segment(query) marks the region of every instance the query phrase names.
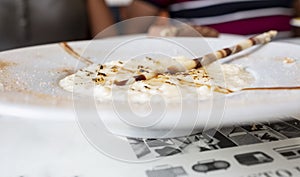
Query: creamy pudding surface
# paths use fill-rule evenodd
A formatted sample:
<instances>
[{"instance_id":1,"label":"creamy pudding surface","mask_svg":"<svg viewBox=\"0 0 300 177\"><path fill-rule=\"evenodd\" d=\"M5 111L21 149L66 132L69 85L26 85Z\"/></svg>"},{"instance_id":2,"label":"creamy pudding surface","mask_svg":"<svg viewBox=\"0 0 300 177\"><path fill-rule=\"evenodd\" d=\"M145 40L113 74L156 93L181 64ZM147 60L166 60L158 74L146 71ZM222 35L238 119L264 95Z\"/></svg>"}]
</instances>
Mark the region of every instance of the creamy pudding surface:
<instances>
[{"instance_id":1,"label":"creamy pudding surface","mask_svg":"<svg viewBox=\"0 0 300 177\"><path fill-rule=\"evenodd\" d=\"M150 100L154 95L158 95L162 97L168 102L178 101L185 99L195 98L200 100L207 99L212 96L214 92L228 94L232 90L238 90L242 88L249 87L255 80L252 74L243 67L235 64L215 64L206 68L202 68L187 70L181 65L182 61L187 62L192 61L183 57L177 57L168 59L154 59L150 58L138 59L134 59L126 61L113 61L102 64L93 64L85 68L79 70L75 73L60 80L59 85L64 89L70 92L85 95L92 95L99 101L103 102L107 101L123 99L128 99L133 102L142 103ZM176 68L176 72L172 68Z\"/></svg>"}]
</instances>

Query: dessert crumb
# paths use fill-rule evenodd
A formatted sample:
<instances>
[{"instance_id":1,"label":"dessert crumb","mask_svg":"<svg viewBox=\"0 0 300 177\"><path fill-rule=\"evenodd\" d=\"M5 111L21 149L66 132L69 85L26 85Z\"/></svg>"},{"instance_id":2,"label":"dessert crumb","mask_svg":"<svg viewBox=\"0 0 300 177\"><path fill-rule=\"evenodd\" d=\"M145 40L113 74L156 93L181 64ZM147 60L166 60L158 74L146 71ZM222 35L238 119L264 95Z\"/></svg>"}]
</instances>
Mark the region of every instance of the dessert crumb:
<instances>
[{"instance_id":1,"label":"dessert crumb","mask_svg":"<svg viewBox=\"0 0 300 177\"><path fill-rule=\"evenodd\" d=\"M295 61L295 59L287 57L285 57L283 61L283 63L288 64L294 63Z\"/></svg>"}]
</instances>

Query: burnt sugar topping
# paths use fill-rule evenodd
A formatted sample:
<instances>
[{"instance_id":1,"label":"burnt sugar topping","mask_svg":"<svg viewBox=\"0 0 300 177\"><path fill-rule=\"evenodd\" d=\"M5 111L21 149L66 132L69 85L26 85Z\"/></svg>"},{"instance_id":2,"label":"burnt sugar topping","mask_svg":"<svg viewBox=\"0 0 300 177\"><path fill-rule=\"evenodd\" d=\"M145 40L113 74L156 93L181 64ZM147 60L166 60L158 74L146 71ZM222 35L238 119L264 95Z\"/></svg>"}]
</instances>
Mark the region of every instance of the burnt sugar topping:
<instances>
[{"instance_id":1,"label":"burnt sugar topping","mask_svg":"<svg viewBox=\"0 0 300 177\"><path fill-rule=\"evenodd\" d=\"M129 99L138 102L143 102L149 100L154 95L159 95L163 97L167 100L177 100L187 96L192 96L201 99L206 99L211 96L213 92L217 92L225 94L232 93L232 90L238 90L242 88L249 87L255 80L253 76L241 66L232 64L224 64L219 67L213 72L212 76L203 68L186 69L178 72L169 72L169 67L183 67L177 62L179 58L182 61L190 62L191 60L183 57L176 57L178 58L162 59L157 60L150 58L140 59L125 61L113 61L102 64L93 64L65 78L60 81L60 86L66 90L72 92L84 94L93 93L98 100L103 101L111 100L113 95L112 91L127 93ZM140 96L142 92L143 96L141 98Z\"/></svg>"}]
</instances>

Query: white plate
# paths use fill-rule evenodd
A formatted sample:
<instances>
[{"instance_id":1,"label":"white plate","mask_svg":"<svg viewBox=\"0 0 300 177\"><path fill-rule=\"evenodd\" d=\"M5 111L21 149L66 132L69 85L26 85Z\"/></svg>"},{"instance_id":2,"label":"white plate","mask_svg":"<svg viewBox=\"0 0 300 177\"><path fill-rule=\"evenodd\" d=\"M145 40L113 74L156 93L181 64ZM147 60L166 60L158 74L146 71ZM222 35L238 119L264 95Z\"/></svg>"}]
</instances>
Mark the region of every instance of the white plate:
<instances>
[{"instance_id":1,"label":"white plate","mask_svg":"<svg viewBox=\"0 0 300 177\"><path fill-rule=\"evenodd\" d=\"M188 101L181 104L172 105L163 110L163 116L158 119L158 115L145 119L132 118L120 119L120 114L128 113L128 106L122 106L117 103L113 106L108 104L98 106L99 110L95 112L94 100L82 100L77 97L73 99L72 94L65 91L58 86L58 81L69 74L84 66L67 53L57 44L46 45L19 49L0 53L0 114L17 116L25 118L38 119L49 119L65 121L73 120L77 117L80 123L86 117L92 117L96 115L102 119L106 127L113 133L127 136L154 137L163 135L168 136L178 136L190 133L192 129L196 130L218 125L261 120L269 120L275 117L294 115L300 112L300 90L262 91L245 91L235 94L213 98L205 101ZM169 56L176 56L181 55L189 57L200 56L215 50L235 44L238 40L187 38L171 38L165 39L141 37L133 37L132 39L124 38L114 38L105 40L73 42L69 44L77 51L99 63L115 59L128 59L139 55L156 53ZM256 80L252 87L277 86L291 86L300 85L300 46L290 44L273 42L261 47L255 47L223 61L243 65L256 76ZM287 64L282 62L286 56L295 59L295 63ZM154 111L164 106L163 102L162 104L151 105Z\"/></svg>"}]
</instances>

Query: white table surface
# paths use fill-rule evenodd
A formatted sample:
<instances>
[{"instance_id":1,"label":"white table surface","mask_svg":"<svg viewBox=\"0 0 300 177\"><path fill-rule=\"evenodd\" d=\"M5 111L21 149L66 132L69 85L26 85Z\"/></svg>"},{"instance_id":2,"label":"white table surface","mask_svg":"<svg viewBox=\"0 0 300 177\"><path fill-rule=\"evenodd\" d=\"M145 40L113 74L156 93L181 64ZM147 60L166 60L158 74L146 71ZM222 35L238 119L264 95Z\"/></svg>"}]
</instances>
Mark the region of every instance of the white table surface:
<instances>
[{"instance_id":1,"label":"white table surface","mask_svg":"<svg viewBox=\"0 0 300 177\"><path fill-rule=\"evenodd\" d=\"M183 165L190 175L188 176L198 176L198 173L193 173L190 166L198 161L212 159L227 159L231 164L231 169L226 171L226 173L222 170L211 173L207 173L208 177L215 176L238 176L243 173L248 175L266 171L273 171L275 173L276 170L285 169L294 174L300 176L293 168L300 165L300 159L296 159L291 161L287 161L274 152L271 148L292 144L300 144L300 139L292 139L270 143L245 146L241 146L237 148L230 148L200 153L194 153L179 155L145 163L128 163L107 157L93 147L84 137L75 121L46 121L28 120L20 118L0 116L0 166L1 176L46 177L96 177L100 176L113 177L119 176L138 177L146 177L145 171L157 166L168 164L174 166ZM233 155L239 152L250 152L253 151L263 151L276 158L272 164L250 167L238 166L237 162L233 159ZM119 150L124 150L121 146Z\"/></svg>"}]
</instances>

